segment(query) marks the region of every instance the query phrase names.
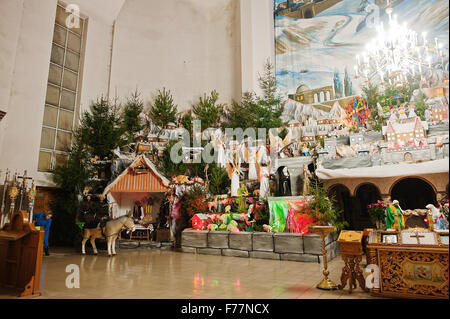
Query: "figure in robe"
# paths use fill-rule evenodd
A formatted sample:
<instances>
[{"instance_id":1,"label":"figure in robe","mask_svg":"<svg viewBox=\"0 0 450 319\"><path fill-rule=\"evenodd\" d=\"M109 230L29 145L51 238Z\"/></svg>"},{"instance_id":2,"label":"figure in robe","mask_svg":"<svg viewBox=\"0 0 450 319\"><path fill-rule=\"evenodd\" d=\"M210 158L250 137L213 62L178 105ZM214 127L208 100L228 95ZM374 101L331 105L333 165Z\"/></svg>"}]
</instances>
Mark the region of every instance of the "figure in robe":
<instances>
[{"instance_id":1,"label":"figure in robe","mask_svg":"<svg viewBox=\"0 0 450 319\"><path fill-rule=\"evenodd\" d=\"M303 181L302 190L302 196L306 196L310 195L310 186L309 188L310 183L310 179L312 176L312 175L308 168L308 165L304 164L303 166L302 175L302 183Z\"/></svg>"},{"instance_id":2,"label":"figure in robe","mask_svg":"<svg viewBox=\"0 0 450 319\"><path fill-rule=\"evenodd\" d=\"M449 225L447 220L443 213L432 204L428 204L426 207L428 210L427 220L426 221L429 225L431 229L436 230L445 230L449 228Z\"/></svg>"},{"instance_id":3,"label":"figure in robe","mask_svg":"<svg viewBox=\"0 0 450 319\"><path fill-rule=\"evenodd\" d=\"M280 197L281 196L291 196L290 178L287 167L284 167L280 175L279 190Z\"/></svg>"},{"instance_id":4,"label":"figure in robe","mask_svg":"<svg viewBox=\"0 0 450 319\"><path fill-rule=\"evenodd\" d=\"M247 156L247 161L249 165L248 179L251 180L256 180L257 178L256 163L256 149L255 147L251 147L250 150L247 150L248 155Z\"/></svg>"},{"instance_id":5,"label":"figure in robe","mask_svg":"<svg viewBox=\"0 0 450 319\"><path fill-rule=\"evenodd\" d=\"M394 200L386 209L386 229L395 229L396 231L400 231L404 229L405 222L402 210L399 205L399 204L398 200Z\"/></svg>"},{"instance_id":6,"label":"figure in robe","mask_svg":"<svg viewBox=\"0 0 450 319\"><path fill-rule=\"evenodd\" d=\"M45 255L49 257L49 238L50 228L52 221L52 215L53 215L51 211L46 212L48 213L34 213L33 215L33 219L35 222L35 226L40 226L44 228L44 241L43 246Z\"/></svg>"},{"instance_id":7,"label":"figure in robe","mask_svg":"<svg viewBox=\"0 0 450 319\"><path fill-rule=\"evenodd\" d=\"M238 204L238 212L241 212L247 210L246 203L246 198L249 194L245 184L241 184L241 185L237 192L238 196L239 196L237 200L236 200Z\"/></svg>"},{"instance_id":8,"label":"figure in robe","mask_svg":"<svg viewBox=\"0 0 450 319\"><path fill-rule=\"evenodd\" d=\"M256 168L258 179L260 183L260 189L259 196L260 200L266 199L269 195L269 179L270 175L269 170L269 163L267 154L267 150L265 147L261 147L258 151L256 157Z\"/></svg>"},{"instance_id":9,"label":"figure in robe","mask_svg":"<svg viewBox=\"0 0 450 319\"><path fill-rule=\"evenodd\" d=\"M238 195L239 183L240 165L240 161L239 150L233 150L231 153L231 159L226 163L228 175L231 180L231 196L233 197L237 197Z\"/></svg>"}]
</instances>

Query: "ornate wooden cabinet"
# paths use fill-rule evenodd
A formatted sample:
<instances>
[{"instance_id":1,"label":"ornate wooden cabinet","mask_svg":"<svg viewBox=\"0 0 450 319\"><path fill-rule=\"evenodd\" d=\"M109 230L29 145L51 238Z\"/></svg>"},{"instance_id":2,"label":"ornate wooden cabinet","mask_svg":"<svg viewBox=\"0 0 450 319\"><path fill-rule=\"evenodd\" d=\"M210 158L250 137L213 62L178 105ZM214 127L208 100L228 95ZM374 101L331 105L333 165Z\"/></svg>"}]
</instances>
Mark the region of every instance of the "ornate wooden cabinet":
<instances>
[{"instance_id":1,"label":"ornate wooden cabinet","mask_svg":"<svg viewBox=\"0 0 450 319\"><path fill-rule=\"evenodd\" d=\"M377 265L379 270L379 288L372 288L372 294L392 297L415 298L449 298L449 258L448 231L439 233L433 232L415 232L405 231L399 232L373 231L369 234L367 247L368 263Z\"/></svg>"}]
</instances>

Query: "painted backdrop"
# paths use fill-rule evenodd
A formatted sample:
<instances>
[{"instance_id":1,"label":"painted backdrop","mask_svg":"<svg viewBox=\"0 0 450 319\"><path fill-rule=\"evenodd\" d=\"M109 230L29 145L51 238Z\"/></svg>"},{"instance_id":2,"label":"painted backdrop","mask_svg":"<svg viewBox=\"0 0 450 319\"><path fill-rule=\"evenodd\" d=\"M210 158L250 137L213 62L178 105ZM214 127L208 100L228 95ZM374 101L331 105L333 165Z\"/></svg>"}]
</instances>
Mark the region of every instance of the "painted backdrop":
<instances>
[{"instance_id":1,"label":"painted backdrop","mask_svg":"<svg viewBox=\"0 0 450 319\"><path fill-rule=\"evenodd\" d=\"M388 22L388 15L384 12L389 1L393 9L393 14L397 14L399 23L407 22L407 26L420 34L425 31L430 39L438 38L440 42L444 44L444 49L448 51L449 21L449 0L308 0L274 0L275 37L276 59L276 74L279 90L284 98L296 93L297 89L301 86L299 93L329 87L320 91L326 94L335 93L335 99L345 96L361 94L360 82L354 78L356 55L364 51L366 45L376 34L373 21L382 21L386 26ZM336 91L327 93L330 86ZM301 99L298 94L295 98Z\"/></svg>"}]
</instances>

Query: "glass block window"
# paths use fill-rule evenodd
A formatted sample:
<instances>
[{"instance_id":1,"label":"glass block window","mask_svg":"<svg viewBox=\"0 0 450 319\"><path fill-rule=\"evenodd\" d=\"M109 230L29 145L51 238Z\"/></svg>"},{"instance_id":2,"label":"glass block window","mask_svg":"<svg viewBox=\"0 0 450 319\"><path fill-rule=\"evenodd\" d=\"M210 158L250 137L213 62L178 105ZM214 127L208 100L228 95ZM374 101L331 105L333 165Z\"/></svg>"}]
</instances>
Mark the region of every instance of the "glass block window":
<instances>
[{"instance_id":1,"label":"glass block window","mask_svg":"<svg viewBox=\"0 0 450 319\"><path fill-rule=\"evenodd\" d=\"M44 115L42 126L40 148L38 163L38 171L50 171L59 165L63 165L67 159L67 150L71 145L74 128L78 119L77 114L77 109L79 102L80 90L79 86L80 78L82 55L84 43L83 41L86 24L86 19L79 16L79 28L68 28L66 22L69 15L74 13L67 13L63 4L57 4L56 15L50 60L47 90L44 109Z\"/></svg>"}]
</instances>

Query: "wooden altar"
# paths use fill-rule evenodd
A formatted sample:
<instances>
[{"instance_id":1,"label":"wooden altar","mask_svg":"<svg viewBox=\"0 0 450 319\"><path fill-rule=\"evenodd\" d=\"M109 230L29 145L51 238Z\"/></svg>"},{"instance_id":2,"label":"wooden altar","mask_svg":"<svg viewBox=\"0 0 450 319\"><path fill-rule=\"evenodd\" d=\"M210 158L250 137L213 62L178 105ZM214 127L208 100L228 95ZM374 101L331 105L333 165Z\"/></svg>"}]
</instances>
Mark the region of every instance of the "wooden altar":
<instances>
[{"instance_id":1,"label":"wooden altar","mask_svg":"<svg viewBox=\"0 0 450 319\"><path fill-rule=\"evenodd\" d=\"M18 292L18 296L40 296L39 288L42 259L44 232L43 230L37 230L28 220L28 213L24 211L16 211L13 215L10 223L5 226L0 232L0 285Z\"/></svg>"},{"instance_id":2,"label":"wooden altar","mask_svg":"<svg viewBox=\"0 0 450 319\"><path fill-rule=\"evenodd\" d=\"M448 231L438 232L424 231L417 231L405 230L401 232L391 231L371 231L368 236L367 251L368 264L374 264L378 266L379 272L379 287L372 288L372 294L390 297L411 298L449 298L449 258Z\"/></svg>"}]
</instances>

